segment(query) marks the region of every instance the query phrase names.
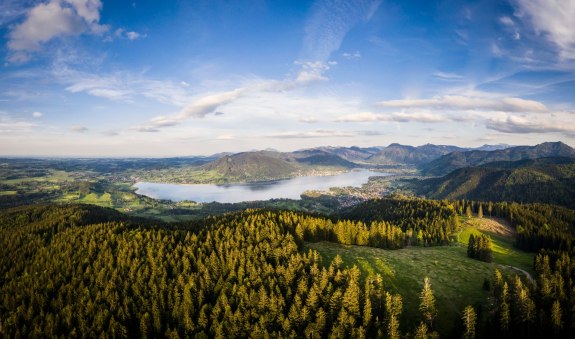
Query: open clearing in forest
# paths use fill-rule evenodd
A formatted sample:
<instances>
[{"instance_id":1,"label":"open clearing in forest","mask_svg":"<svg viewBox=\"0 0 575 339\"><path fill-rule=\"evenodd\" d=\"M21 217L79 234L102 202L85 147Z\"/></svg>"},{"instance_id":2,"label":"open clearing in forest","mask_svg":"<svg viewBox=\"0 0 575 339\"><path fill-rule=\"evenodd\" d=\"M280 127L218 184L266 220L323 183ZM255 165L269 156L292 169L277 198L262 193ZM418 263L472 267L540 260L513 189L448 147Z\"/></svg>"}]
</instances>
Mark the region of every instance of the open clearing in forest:
<instances>
[{"instance_id":1,"label":"open clearing in forest","mask_svg":"<svg viewBox=\"0 0 575 339\"><path fill-rule=\"evenodd\" d=\"M525 252L517 249L513 246L514 241L515 231L507 222L501 219L491 218L474 218L467 218L463 223L463 229L458 235L458 242L463 246L467 246L470 234L478 235L483 234L487 235L492 239L493 257L495 263L516 267L534 275L533 264L534 254Z\"/></svg>"},{"instance_id":2,"label":"open clearing in forest","mask_svg":"<svg viewBox=\"0 0 575 339\"><path fill-rule=\"evenodd\" d=\"M387 250L362 246L344 245L326 242L306 243L306 248L317 250L322 256L326 266L339 254L346 266L356 265L364 274L380 274L383 278L385 288L391 291L402 295L404 302L404 311L402 319L402 328L411 329L420 321L419 304L419 296L425 276L429 276L439 310L436 326L441 333L449 333L460 323L461 313L466 305L475 305L477 310L479 304L485 310L491 292L482 290L484 279L492 280L496 268L507 274L514 275L519 272L501 265L507 265L516 267L532 273L533 255L513 248L513 238L497 234L513 234L499 229L506 226L491 219L470 218L458 236L458 243L451 246L423 247L410 247L398 250ZM470 234L478 234L482 232L489 235L493 241L493 263L487 263L467 258L467 243ZM485 231L481 231L476 227L485 220L489 220L488 228L482 226Z\"/></svg>"}]
</instances>

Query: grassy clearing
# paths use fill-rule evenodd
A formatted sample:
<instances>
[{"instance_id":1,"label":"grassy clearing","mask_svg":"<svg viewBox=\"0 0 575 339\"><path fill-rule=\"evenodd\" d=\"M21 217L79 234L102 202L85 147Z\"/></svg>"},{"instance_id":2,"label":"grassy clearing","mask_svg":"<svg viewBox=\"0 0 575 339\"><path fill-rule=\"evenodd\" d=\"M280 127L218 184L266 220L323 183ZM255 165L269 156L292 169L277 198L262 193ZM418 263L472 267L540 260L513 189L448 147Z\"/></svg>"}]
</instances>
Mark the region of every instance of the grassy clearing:
<instances>
[{"instance_id":1,"label":"grassy clearing","mask_svg":"<svg viewBox=\"0 0 575 339\"><path fill-rule=\"evenodd\" d=\"M485 220L472 217L461 222L464 227L457 237L459 243L453 246L433 247L411 247L393 251L360 246L342 245L325 242L305 244L307 248L317 250L322 256L327 266L336 255L340 255L346 267L356 265L364 275L377 273L383 277L386 288L403 296L404 302L404 310L402 325L405 330L412 329L419 321L419 294L423 286L423 280L426 275L431 279L432 288L436 297L439 310L437 329L444 335L449 334L460 321L461 313L465 306L470 305L485 307L490 293L482 289L484 279L492 279L496 267L506 274L514 275L518 272L501 266L506 265L514 266L532 273L533 254L523 252L513 248L513 237L505 236L479 229ZM493 264L467 258L467 244L470 234L488 234L493 239Z\"/></svg>"},{"instance_id":2,"label":"grassy clearing","mask_svg":"<svg viewBox=\"0 0 575 339\"><path fill-rule=\"evenodd\" d=\"M513 247L514 238L510 236L503 236L494 232L483 229L482 223L487 222L491 223L498 222L488 218L481 219L477 218L471 218L462 223L464 227L462 231L458 234L458 242L463 246L467 246L468 241L471 234L477 235L484 234L490 236L492 240L493 250L493 261L499 264L514 266L522 269L533 275L534 274L533 263L534 254L525 252L517 249ZM504 227L508 227L510 226L500 225Z\"/></svg>"},{"instance_id":3,"label":"grassy clearing","mask_svg":"<svg viewBox=\"0 0 575 339\"><path fill-rule=\"evenodd\" d=\"M18 192L14 190L9 190L5 191L0 191L0 195L5 196L12 195L16 195Z\"/></svg>"},{"instance_id":4,"label":"grassy clearing","mask_svg":"<svg viewBox=\"0 0 575 339\"><path fill-rule=\"evenodd\" d=\"M438 247L411 247L399 250L386 250L360 246L342 245L325 242L306 244L307 248L317 250L322 256L327 265L338 253L346 266L356 265L365 274L380 274L383 278L385 287L395 293L401 294L404 300L404 309L402 325L406 330L414 327L420 321L419 304L419 294L423 286L423 280L426 275L431 279L432 288L436 297L439 310L437 321L437 327L440 333L448 334L459 321L461 311L468 305L485 305L489 292L483 290L482 286L485 278L491 279L497 266L493 263L486 263L467 258L466 249L460 246Z\"/></svg>"}]
</instances>

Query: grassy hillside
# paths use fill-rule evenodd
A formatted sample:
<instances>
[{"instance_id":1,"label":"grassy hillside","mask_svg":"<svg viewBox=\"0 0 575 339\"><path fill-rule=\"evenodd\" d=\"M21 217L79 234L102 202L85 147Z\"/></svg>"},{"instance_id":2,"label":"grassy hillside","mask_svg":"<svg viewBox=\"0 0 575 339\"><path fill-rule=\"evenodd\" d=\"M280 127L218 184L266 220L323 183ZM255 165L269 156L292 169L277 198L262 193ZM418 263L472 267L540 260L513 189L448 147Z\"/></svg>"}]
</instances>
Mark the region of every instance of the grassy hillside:
<instances>
[{"instance_id":1,"label":"grassy hillside","mask_svg":"<svg viewBox=\"0 0 575 339\"><path fill-rule=\"evenodd\" d=\"M443 177L412 182L416 193L421 194L433 199L465 199L487 201L501 201L536 202L555 204L575 208L575 159L569 158L543 158L532 160L525 160L513 162L499 162L487 164L480 167L475 167L458 169Z\"/></svg>"},{"instance_id":2,"label":"grassy hillside","mask_svg":"<svg viewBox=\"0 0 575 339\"><path fill-rule=\"evenodd\" d=\"M457 326L463 308L468 305L481 305L487 309L487 298L491 293L482 289L484 279L492 279L495 268L510 275L522 273L502 265L510 265L532 273L533 255L513 248L513 236L502 236L481 226L491 220L473 218L464 222L464 227L458 237L459 245L439 247L410 247L399 250L387 250L358 246L337 244L326 242L306 243L306 248L316 250L323 256L325 262L329 263L338 254L348 267L357 266L365 275L377 273L383 277L384 286L404 296L404 318L401 323L409 328L418 323L420 318L419 308L419 293L423 285L423 277L428 276L431 280L432 286L439 308L439 314L437 323L440 333L451 333ZM471 233L477 234L484 233L492 237L494 246L494 263L487 263L468 258L466 244Z\"/></svg>"}]
</instances>

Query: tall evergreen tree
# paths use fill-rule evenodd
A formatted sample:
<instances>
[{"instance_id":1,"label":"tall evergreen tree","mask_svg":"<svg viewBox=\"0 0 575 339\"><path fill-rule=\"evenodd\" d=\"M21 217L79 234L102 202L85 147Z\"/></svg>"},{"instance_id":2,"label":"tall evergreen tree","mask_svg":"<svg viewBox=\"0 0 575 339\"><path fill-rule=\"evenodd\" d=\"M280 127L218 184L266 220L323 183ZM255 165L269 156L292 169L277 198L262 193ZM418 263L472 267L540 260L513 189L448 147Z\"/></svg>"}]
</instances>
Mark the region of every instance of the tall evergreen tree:
<instances>
[{"instance_id":1,"label":"tall evergreen tree","mask_svg":"<svg viewBox=\"0 0 575 339\"><path fill-rule=\"evenodd\" d=\"M433 322L437 314L437 310L436 306L435 299L431 286L430 279L426 276L424 279L424 285L420 294L420 304L419 309L422 315L424 320L429 328L433 329Z\"/></svg>"},{"instance_id":2,"label":"tall evergreen tree","mask_svg":"<svg viewBox=\"0 0 575 339\"><path fill-rule=\"evenodd\" d=\"M463 337L467 339L471 339L475 338L476 316L475 310L472 306L468 306L464 309L462 318L465 330Z\"/></svg>"}]
</instances>

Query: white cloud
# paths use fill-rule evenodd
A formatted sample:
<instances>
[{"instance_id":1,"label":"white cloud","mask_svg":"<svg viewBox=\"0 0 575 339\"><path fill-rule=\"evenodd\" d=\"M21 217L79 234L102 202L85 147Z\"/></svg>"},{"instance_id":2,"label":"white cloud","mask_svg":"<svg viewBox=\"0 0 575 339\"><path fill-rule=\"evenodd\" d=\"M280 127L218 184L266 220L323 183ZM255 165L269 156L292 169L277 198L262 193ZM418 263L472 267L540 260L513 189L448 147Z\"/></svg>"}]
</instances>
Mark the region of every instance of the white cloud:
<instances>
[{"instance_id":1,"label":"white cloud","mask_svg":"<svg viewBox=\"0 0 575 339\"><path fill-rule=\"evenodd\" d=\"M72 132L79 133L83 133L89 130L87 127L79 125L72 125L74 126L70 126L69 130Z\"/></svg>"},{"instance_id":2,"label":"white cloud","mask_svg":"<svg viewBox=\"0 0 575 339\"><path fill-rule=\"evenodd\" d=\"M39 118L43 116L43 113L38 111L36 111L32 113L32 116L35 118Z\"/></svg>"},{"instance_id":3,"label":"white cloud","mask_svg":"<svg viewBox=\"0 0 575 339\"><path fill-rule=\"evenodd\" d=\"M236 101L249 95L255 95L265 93L281 93L309 85L315 82L329 80L323 75L333 66L337 64L334 62L318 62L296 62L295 64L301 67L295 79L273 80L264 79L260 80L252 81L231 91L223 91L199 96L187 103L178 113L168 116L158 116L141 125L134 127L134 130L145 132L157 132L159 128L175 126L191 118L202 118L210 114L216 114L218 108Z\"/></svg>"},{"instance_id":4,"label":"white cloud","mask_svg":"<svg viewBox=\"0 0 575 339\"><path fill-rule=\"evenodd\" d=\"M288 139L311 138L317 138L340 137L352 137L356 135L356 133L348 131L321 130L316 130L314 131L296 131L282 132L270 134L267 135L268 138Z\"/></svg>"},{"instance_id":5,"label":"white cloud","mask_svg":"<svg viewBox=\"0 0 575 339\"><path fill-rule=\"evenodd\" d=\"M139 39L147 37L145 36L147 35L143 35L139 33L132 31L128 32L127 31L126 35L129 40L135 40Z\"/></svg>"},{"instance_id":6,"label":"white cloud","mask_svg":"<svg viewBox=\"0 0 575 339\"><path fill-rule=\"evenodd\" d=\"M461 75L453 73L443 72L438 71L438 72L433 73L433 75L434 77L444 81L458 81L463 80L464 77Z\"/></svg>"},{"instance_id":7,"label":"white cloud","mask_svg":"<svg viewBox=\"0 0 575 339\"><path fill-rule=\"evenodd\" d=\"M60 37L79 35L84 33L93 34L100 34L106 31L108 27L99 23L102 4L100 0L50 0L49 2L37 4L27 12L26 19L21 23L12 27L8 35L9 39L7 46L10 51L8 60L12 62L26 62L30 57L30 53L40 51L43 44Z\"/></svg>"},{"instance_id":8,"label":"white cloud","mask_svg":"<svg viewBox=\"0 0 575 339\"><path fill-rule=\"evenodd\" d=\"M315 117L311 117L307 116L305 117L301 117L297 120L300 122L307 123L317 123L318 121L319 120Z\"/></svg>"},{"instance_id":9,"label":"white cloud","mask_svg":"<svg viewBox=\"0 0 575 339\"><path fill-rule=\"evenodd\" d=\"M4 114L0 114L0 132L8 134L9 133L28 132L37 127L37 124L22 120L16 120Z\"/></svg>"},{"instance_id":10,"label":"white cloud","mask_svg":"<svg viewBox=\"0 0 575 339\"><path fill-rule=\"evenodd\" d=\"M304 48L303 57L307 60L313 60L324 61L328 60L331 54L339 49L342 42L346 35L356 24L370 19L380 5L381 0L317 0L312 9L312 13L305 27Z\"/></svg>"},{"instance_id":11,"label":"white cloud","mask_svg":"<svg viewBox=\"0 0 575 339\"><path fill-rule=\"evenodd\" d=\"M143 97L152 99L161 103L178 106L183 106L191 100L191 96L185 87L171 81L165 81L149 79L140 74L136 74L131 72L117 72L106 74L97 74L78 71L70 68L64 65L59 65L52 70L52 75L60 82L67 85L66 90L72 93L78 93L82 92L93 96L129 102L133 101L139 97Z\"/></svg>"},{"instance_id":12,"label":"white cloud","mask_svg":"<svg viewBox=\"0 0 575 339\"><path fill-rule=\"evenodd\" d=\"M489 119L486 123L486 128L505 133L519 134L538 133L562 133L571 136L575 136L575 125L567 121L562 121L556 118L543 120L543 119L530 120L525 117L510 115L504 118L498 118Z\"/></svg>"},{"instance_id":13,"label":"white cloud","mask_svg":"<svg viewBox=\"0 0 575 339\"><path fill-rule=\"evenodd\" d=\"M329 79L323 74L328 71L331 67L336 65L337 63L333 61L327 62L316 61L314 62L299 62L299 61L295 63L301 66L301 68L297 75L296 82L303 84L320 81L325 81Z\"/></svg>"},{"instance_id":14,"label":"white cloud","mask_svg":"<svg viewBox=\"0 0 575 339\"><path fill-rule=\"evenodd\" d=\"M371 112L361 112L363 113L359 113L344 115L339 117L334 120L337 122L370 122L379 121L381 116L381 115L376 114Z\"/></svg>"},{"instance_id":15,"label":"white cloud","mask_svg":"<svg viewBox=\"0 0 575 339\"><path fill-rule=\"evenodd\" d=\"M351 60L356 59L360 59L361 57L361 53L358 51L356 51L353 53L344 52L342 55L343 58L346 59Z\"/></svg>"},{"instance_id":16,"label":"white cloud","mask_svg":"<svg viewBox=\"0 0 575 339\"><path fill-rule=\"evenodd\" d=\"M575 59L575 19L575 1L569 0L515 0L520 16L529 20L536 31L544 34L547 39L559 47L561 57L567 59Z\"/></svg>"},{"instance_id":17,"label":"white cloud","mask_svg":"<svg viewBox=\"0 0 575 339\"><path fill-rule=\"evenodd\" d=\"M384 108L404 109L417 108L425 108L439 110L488 110L508 112L529 112L544 113L548 112L547 107L542 103L535 101L512 97L496 98L470 97L463 96L443 96L439 97L434 97L430 99L410 99L382 101L375 105Z\"/></svg>"},{"instance_id":18,"label":"white cloud","mask_svg":"<svg viewBox=\"0 0 575 339\"><path fill-rule=\"evenodd\" d=\"M147 36L146 34L142 34L134 31L127 31L127 30L123 28L119 28L115 30L114 35L116 38L132 40L136 40L146 38ZM109 41L113 40L110 37Z\"/></svg>"},{"instance_id":19,"label":"white cloud","mask_svg":"<svg viewBox=\"0 0 575 339\"><path fill-rule=\"evenodd\" d=\"M447 117L437 114L429 112L416 112L410 113L404 112L400 112L389 114L377 114L370 112L361 112L363 113L352 114L341 116L335 119L335 122L373 122L377 121L392 122L412 122L435 123L450 121Z\"/></svg>"},{"instance_id":20,"label":"white cloud","mask_svg":"<svg viewBox=\"0 0 575 339\"><path fill-rule=\"evenodd\" d=\"M501 23L506 26L515 26L515 24L513 20L509 17L508 16L504 16L499 18L500 23Z\"/></svg>"}]
</instances>

